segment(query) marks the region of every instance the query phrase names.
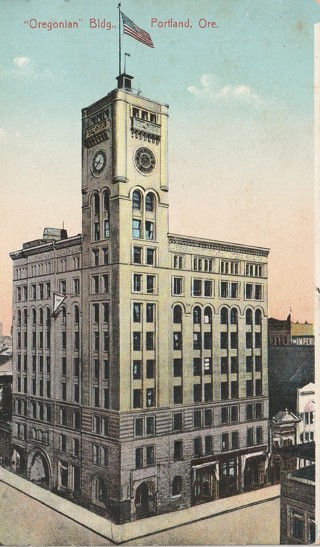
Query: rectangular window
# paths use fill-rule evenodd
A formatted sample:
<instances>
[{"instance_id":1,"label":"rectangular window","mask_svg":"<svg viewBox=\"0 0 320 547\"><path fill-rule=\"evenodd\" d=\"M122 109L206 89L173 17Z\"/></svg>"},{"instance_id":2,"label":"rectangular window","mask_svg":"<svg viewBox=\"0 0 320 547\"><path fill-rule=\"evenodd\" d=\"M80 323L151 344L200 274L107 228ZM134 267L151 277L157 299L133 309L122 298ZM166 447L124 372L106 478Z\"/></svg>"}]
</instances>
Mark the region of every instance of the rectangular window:
<instances>
[{"instance_id":1,"label":"rectangular window","mask_svg":"<svg viewBox=\"0 0 320 547\"><path fill-rule=\"evenodd\" d=\"M193 361L193 375L196 376L201 376L202 370L202 363L201 358L194 358Z\"/></svg>"},{"instance_id":2,"label":"rectangular window","mask_svg":"<svg viewBox=\"0 0 320 547\"><path fill-rule=\"evenodd\" d=\"M140 379L141 377L141 360L134 360L133 363L133 379Z\"/></svg>"},{"instance_id":3,"label":"rectangular window","mask_svg":"<svg viewBox=\"0 0 320 547\"><path fill-rule=\"evenodd\" d=\"M202 281L199 279L193 279L192 284L192 296L201 296L202 292Z\"/></svg>"},{"instance_id":4,"label":"rectangular window","mask_svg":"<svg viewBox=\"0 0 320 547\"><path fill-rule=\"evenodd\" d=\"M150 351L154 350L154 332L146 332L146 350Z\"/></svg>"},{"instance_id":5,"label":"rectangular window","mask_svg":"<svg viewBox=\"0 0 320 547\"><path fill-rule=\"evenodd\" d=\"M94 294L98 294L99 292L99 276L92 276L92 291Z\"/></svg>"},{"instance_id":6,"label":"rectangular window","mask_svg":"<svg viewBox=\"0 0 320 547\"><path fill-rule=\"evenodd\" d=\"M194 332L193 335L193 349L196 350L200 350L201 348L201 341L202 343L201 337L201 333L199 332Z\"/></svg>"},{"instance_id":7,"label":"rectangular window","mask_svg":"<svg viewBox=\"0 0 320 547\"><path fill-rule=\"evenodd\" d=\"M137 418L135 421L135 436L143 436L143 418Z\"/></svg>"},{"instance_id":8,"label":"rectangular window","mask_svg":"<svg viewBox=\"0 0 320 547\"><path fill-rule=\"evenodd\" d=\"M236 381L232 381L231 384L231 398L238 398L238 382Z\"/></svg>"},{"instance_id":9,"label":"rectangular window","mask_svg":"<svg viewBox=\"0 0 320 547\"><path fill-rule=\"evenodd\" d=\"M261 372L262 370L262 357L260 356L255 356L255 368L256 372Z\"/></svg>"},{"instance_id":10,"label":"rectangular window","mask_svg":"<svg viewBox=\"0 0 320 547\"><path fill-rule=\"evenodd\" d=\"M223 433L221 437L221 447L222 451L226 451L229 450L229 434L227 433Z\"/></svg>"},{"instance_id":11,"label":"rectangular window","mask_svg":"<svg viewBox=\"0 0 320 547\"><path fill-rule=\"evenodd\" d=\"M213 400L213 388L211 383L205 383L204 386L204 396L205 402L208 402Z\"/></svg>"},{"instance_id":12,"label":"rectangular window","mask_svg":"<svg viewBox=\"0 0 320 547\"><path fill-rule=\"evenodd\" d=\"M213 296L212 295L212 281L205 280L204 283L204 296L209 297Z\"/></svg>"},{"instance_id":13,"label":"rectangular window","mask_svg":"<svg viewBox=\"0 0 320 547\"><path fill-rule=\"evenodd\" d=\"M73 439L73 455L77 457L79 456L80 448L80 446L79 439Z\"/></svg>"},{"instance_id":14,"label":"rectangular window","mask_svg":"<svg viewBox=\"0 0 320 547\"><path fill-rule=\"evenodd\" d=\"M132 222L132 237L135 238L141 238L141 221L137 219L133 219Z\"/></svg>"},{"instance_id":15,"label":"rectangular window","mask_svg":"<svg viewBox=\"0 0 320 547\"><path fill-rule=\"evenodd\" d=\"M154 378L155 374L155 361L152 359L146 361L146 375L147 379L151 379Z\"/></svg>"},{"instance_id":16,"label":"rectangular window","mask_svg":"<svg viewBox=\"0 0 320 547\"><path fill-rule=\"evenodd\" d=\"M108 265L109 263L109 247L106 247L102 249L103 253L103 263L104 265Z\"/></svg>"},{"instance_id":17,"label":"rectangular window","mask_svg":"<svg viewBox=\"0 0 320 547\"><path fill-rule=\"evenodd\" d=\"M109 409L110 403L109 389L105 389L103 390L104 400L104 407L105 409Z\"/></svg>"},{"instance_id":18,"label":"rectangular window","mask_svg":"<svg viewBox=\"0 0 320 547\"><path fill-rule=\"evenodd\" d=\"M174 359L173 362L173 376L176 377L181 377L182 375L182 359Z\"/></svg>"},{"instance_id":19,"label":"rectangular window","mask_svg":"<svg viewBox=\"0 0 320 547\"><path fill-rule=\"evenodd\" d=\"M262 403L256 403L255 407L256 419L262 419L263 417L263 410Z\"/></svg>"},{"instance_id":20,"label":"rectangular window","mask_svg":"<svg viewBox=\"0 0 320 547\"><path fill-rule=\"evenodd\" d=\"M239 446L239 436L237 431L235 431L231 433L231 437L232 449L237 449Z\"/></svg>"},{"instance_id":21,"label":"rectangular window","mask_svg":"<svg viewBox=\"0 0 320 547\"><path fill-rule=\"evenodd\" d=\"M195 384L193 387L193 399L195 403L202 402L202 385L200 384Z\"/></svg>"},{"instance_id":22,"label":"rectangular window","mask_svg":"<svg viewBox=\"0 0 320 547\"><path fill-rule=\"evenodd\" d=\"M149 435L154 435L155 433L155 418L152 416L148 416L146 419L146 434Z\"/></svg>"},{"instance_id":23,"label":"rectangular window","mask_svg":"<svg viewBox=\"0 0 320 547\"><path fill-rule=\"evenodd\" d=\"M147 293L149 294L153 294L155 291L155 276L151 275L147 275L146 277Z\"/></svg>"},{"instance_id":24,"label":"rectangular window","mask_svg":"<svg viewBox=\"0 0 320 547\"><path fill-rule=\"evenodd\" d=\"M174 386L173 390L174 400L174 404L182 404L183 402L183 397L182 386Z\"/></svg>"},{"instance_id":25,"label":"rectangular window","mask_svg":"<svg viewBox=\"0 0 320 547\"><path fill-rule=\"evenodd\" d=\"M154 265L155 263L155 249L149 248L147 248L146 251L146 264L149 265Z\"/></svg>"},{"instance_id":26,"label":"rectangular window","mask_svg":"<svg viewBox=\"0 0 320 547\"><path fill-rule=\"evenodd\" d=\"M78 411L74 411L73 414L73 427L76 429L80 429L81 427L81 419L80 412Z\"/></svg>"},{"instance_id":27,"label":"rectangular window","mask_svg":"<svg viewBox=\"0 0 320 547\"><path fill-rule=\"evenodd\" d=\"M201 428L202 424L202 415L201 410L195 410L193 414L193 425L195 429L200 428Z\"/></svg>"},{"instance_id":28,"label":"rectangular window","mask_svg":"<svg viewBox=\"0 0 320 547\"><path fill-rule=\"evenodd\" d=\"M262 285L258 284L256 284L255 287L255 299L258 300L262 300Z\"/></svg>"},{"instance_id":29,"label":"rectangular window","mask_svg":"<svg viewBox=\"0 0 320 547\"><path fill-rule=\"evenodd\" d=\"M201 437L198 437L194 438L194 456L198 457L201 456L202 452L202 441Z\"/></svg>"},{"instance_id":30,"label":"rectangular window","mask_svg":"<svg viewBox=\"0 0 320 547\"><path fill-rule=\"evenodd\" d=\"M251 283L246 283L245 286L245 298L248 299L252 299L253 297L253 284Z\"/></svg>"},{"instance_id":31,"label":"rectangular window","mask_svg":"<svg viewBox=\"0 0 320 547\"><path fill-rule=\"evenodd\" d=\"M155 405L155 390L154 388L150 388L146 390L146 401L147 407L154 407Z\"/></svg>"},{"instance_id":32,"label":"rectangular window","mask_svg":"<svg viewBox=\"0 0 320 547\"><path fill-rule=\"evenodd\" d=\"M133 260L134 264L141 264L142 262L142 248L140 247L134 247L133 250Z\"/></svg>"},{"instance_id":33,"label":"rectangular window","mask_svg":"<svg viewBox=\"0 0 320 547\"><path fill-rule=\"evenodd\" d=\"M212 416L212 410L210 409L206 409L204 413L204 423L205 427L211 427L213 423Z\"/></svg>"},{"instance_id":34,"label":"rectangular window","mask_svg":"<svg viewBox=\"0 0 320 547\"><path fill-rule=\"evenodd\" d=\"M141 349L141 332L137 331L133 332L133 350L136 351L140 351Z\"/></svg>"},{"instance_id":35,"label":"rectangular window","mask_svg":"<svg viewBox=\"0 0 320 547\"><path fill-rule=\"evenodd\" d=\"M221 332L220 335L220 349L227 349L228 347L228 333L226 332Z\"/></svg>"},{"instance_id":36,"label":"rectangular window","mask_svg":"<svg viewBox=\"0 0 320 547\"><path fill-rule=\"evenodd\" d=\"M221 357L221 363L220 361L221 367L221 374L227 374L228 372L228 358L226 357Z\"/></svg>"},{"instance_id":37,"label":"rectangular window","mask_svg":"<svg viewBox=\"0 0 320 547\"><path fill-rule=\"evenodd\" d=\"M221 410L221 422L224 424L229 422L229 411L228 407L222 407Z\"/></svg>"},{"instance_id":38,"label":"rectangular window","mask_svg":"<svg viewBox=\"0 0 320 547\"><path fill-rule=\"evenodd\" d=\"M254 444L253 439L253 435L254 431L253 428L249 428L248 430L247 428L247 446L252 446Z\"/></svg>"},{"instance_id":39,"label":"rectangular window","mask_svg":"<svg viewBox=\"0 0 320 547\"><path fill-rule=\"evenodd\" d=\"M238 422L239 420L239 407L237 406L231 406L230 419L231 422Z\"/></svg>"},{"instance_id":40,"label":"rectangular window","mask_svg":"<svg viewBox=\"0 0 320 547\"><path fill-rule=\"evenodd\" d=\"M253 381L251 380L247 380L246 383L246 396L249 397L253 396Z\"/></svg>"},{"instance_id":41,"label":"rectangular window","mask_svg":"<svg viewBox=\"0 0 320 547\"><path fill-rule=\"evenodd\" d=\"M261 333L256 332L255 335L255 348L261 348L262 346L262 340Z\"/></svg>"},{"instance_id":42,"label":"rectangular window","mask_svg":"<svg viewBox=\"0 0 320 547\"><path fill-rule=\"evenodd\" d=\"M174 255L173 260L173 265L174 269L182 269L183 265L183 257L178 255Z\"/></svg>"},{"instance_id":43,"label":"rectangular window","mask_svg":"<svg viewBox=\"0 0 320 547\"><path fill-rule=\"evenodd\" d=\"M252 333L250 332L246 332L246 347L247 349L251 349L252 347Z\"/></svg>"},{"instance_id":44,"label":"rectangular window","mask_svg":"<svg viewBox=\"0 0 320 547\"><path fill-rule=\"evenodd\" d=\"M205 436L205 454L208 455L212 454L213 452L213 439L211 435L207 436Z\"/></svg>"},{"instance_id":45,"label":"rectangular window","mask_svg":"<svg viewBox=\"0 0 320 547\"><path fill-rule=\"evenodd\" d=\"M263 440L262 427L257 427L256 430L256 444L262 444Z\"/></svg>"},{"instance_id":46,"label":"rectangular window","mask_svg":"<svg viewBox=\"0 0 320 547\"><path fill-rule=\"evenodd\" d=\"M256 379L255 382L255 395L258 396L262 395L262 380L260 379Z\"/></svg>"},{"instance_id":47,"label":"rectangular window","mask_svg":"<svg viewBox=\"0 0 320 547\"><path fill-rule=\"evenodd\" d=\"M77 278L73 280L73 291L75 295L79 295L80 293L80 280Z\"/></svg>"},{"instance_id":48,"label":"rectangular window","mask_svg":"<svg viewBox=\"0 0 320 547\"><path fill-rule=\"evenodd\" d=\"M103 292L105 293L109 293L109 274L105 274L102 276L103 286Z\"/></svg>"},{"instance_id":49,"label":"rectangular window","mask_svg":"<svg viewBox=\"0 0 320 547\"><path fill-rule=\"evenodd\" d=\"M135 459L136 469L142 469L143 467L143 448L137 448L135 452Z\"/></svg>"},{"instance_id":50,"label":"rectangular window","mask_svg":"<svg viewBox=\"0 0 320 547\"><path fill-rule=\"evenodd\" d=\"M149 323L153 323L155 319L155 306L156 305L147 303L146 306L146 321Z\"/></svg>"},{"instance_id":51,"label":"rectangular window","mask_svg":"<svg viewBox=\"0 0 320 547\"><path fill-rule=\"evenodd\" d=\"M182 348L182 333L180 332L174 332L173 335L173 349L176 350L181 350Z\"/></svg>"},{"instance_id":52,"label":"rectangular window","mask_svg":"<svg viewBox=\"0 0 320 547\"><path fill-rule=\"evenodd\" d=\"M142 319L142 304L138 303L133 303L133 322L137 322L140 323Z\"/></svg>"},{"instance_id":53,"label":"rectangular window","mask_svg":"<svg viewBox=\"0 0 320 547\"><path fill-rule=\"evenodd\" d=\"M140 389L134 389L133 392L133 408L141 408L142 406L142 390Z\"/></svg>"},{"instance_id":54,"label":"rectangular window","mask_svg":"<svg viewBox=\"0 0 320 547\"><path fill-rule=\"evenodd\" d=\"M212 336L211 332L204 332L204 349L211 349L212 347ZM231 333L234 334L236 333Z\"/></svg>"},{"instance_id":55,"label":"rectangular window","mask_svg":"<svg viewBox=\"0 0 320 547\"><path fill-rule=\"evenodd\" d=\"M174 277L173 280L173 284L172 289L173 295L181 295L183 291L182 286L182 278L180 277Z\"/></svg>"},{"instance_id":56,"label":"rectangular window","mask_svg":"<svg viewBox=\"0 0 320 547\"><path fill-rule=\"evenodd\" d=\"M179 440L174 442L174 459L175 461L182 460L183 458L183 444L182 440Z\"/></svg>"},{"instance_id":57,"label":"rectangular window","mask_svg":"<svg viewBox=\"0 0 320 547\"><path fill-rule=\"evenodd\" d=\"M229 398L229 389L228 382L221 382L221 399L224 400Z\"/></svg>"},{"instance_id":58,"label":"rectangular window","mask_svg":"<svg viewBox=\"0 0 320 547\"><path fill-rule=\"evenodd\" d=\"M183 414L179 412L180 413L174 413L173 416L173 430L176 431L182 431L183 427Z\"/></svg>"},{"instance_id":59,"label":"rectangular window","mask_svg":"<svg viewBox=\"0 0 320 547\"><path fill-rule=\"evenodd\" d=\"M155 450L154 446L147 446L146 449L146 465L149 466L155 465Z\"/></svg>"},{"instance_id":60,"label":"rectangular window","mask_svg":"<svg viewBox=\"0 0 320 547\"><path fill-rule=\"evenodd\" d=\"M212 358L210 357L205 357L204 360L204 373L205 375L209 375L212 374Z\"/></svg>"},{"instance_id":61,"label":"rectangular window","mask_svg":"<svg viewBox=\"0 0 320 547\"><path fill-rule=\"evenodd\" d=\"M145 238L148 240L154 240L154 223L149 221L146 221L145 224Z\"/></svg>"},{"instance_id":62,"label":"rectangular window","mask_svg":"<svg viewBox=\"0 0 320 547\"><path fill-rule=\"evenodd\" d=\"M60 451L64 453L66 452L66 435L60 435L59 439L60 441Z\"/></svg>"}]
</instances>

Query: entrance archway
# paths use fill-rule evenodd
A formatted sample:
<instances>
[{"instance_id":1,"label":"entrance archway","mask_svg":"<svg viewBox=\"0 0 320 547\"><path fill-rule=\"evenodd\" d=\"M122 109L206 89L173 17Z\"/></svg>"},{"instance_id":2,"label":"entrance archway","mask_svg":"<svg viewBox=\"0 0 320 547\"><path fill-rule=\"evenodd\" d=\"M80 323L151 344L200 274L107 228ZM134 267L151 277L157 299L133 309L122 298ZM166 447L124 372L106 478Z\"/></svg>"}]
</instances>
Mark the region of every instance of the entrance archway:
<instances>
[{"instance_id":1,"label":"entrance archway","mask_svg":"<svg viewBox=\"0 0 320 547\"><path fill-rule=\"evenodd\" d=\"M137 488L135 497L135 501L137 518L142 518L154 514L154 486L151 480L147 482L142 482Z\"/></svg>"},{"instance_id":2,"label":"entrance archway","mask_svg":"<svg viewBox=\"0 0 320 547\"><path fill-rule=\"evenodd\" d=\"M30 455L29 454L28 463L28 472L30 480L38 485L48 489L50 486L50 470L48 461L44 454L43 455L41 451L37 451Z\"/></svg>"}]
</instances>

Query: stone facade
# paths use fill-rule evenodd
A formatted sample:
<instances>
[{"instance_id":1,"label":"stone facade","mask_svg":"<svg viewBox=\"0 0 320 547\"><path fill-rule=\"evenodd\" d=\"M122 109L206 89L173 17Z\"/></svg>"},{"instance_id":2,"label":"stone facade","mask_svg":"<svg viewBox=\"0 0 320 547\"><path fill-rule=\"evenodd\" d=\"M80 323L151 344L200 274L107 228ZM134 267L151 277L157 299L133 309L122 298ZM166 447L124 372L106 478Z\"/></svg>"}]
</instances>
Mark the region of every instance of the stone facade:
<instances>
[{"instance_id":1,"label":"stone facade","mask_svg":"<svg viewBox=\"0 0 320 547\"><path fill-rule=\"evenodd\" d=\"M168 195L167 140L168 106L134 94L125 75L120 81L121 87L82 111L82 236L33 242L11 256L14 263L14 313L13 322L14 370L13 465L15 470L118 522L179 509L263 485L266 480L268 438L267 277L268 249L172 234L168 234ZM67 296L55 314L51 312L53 292Z\"/></svg>"}]
</instances>

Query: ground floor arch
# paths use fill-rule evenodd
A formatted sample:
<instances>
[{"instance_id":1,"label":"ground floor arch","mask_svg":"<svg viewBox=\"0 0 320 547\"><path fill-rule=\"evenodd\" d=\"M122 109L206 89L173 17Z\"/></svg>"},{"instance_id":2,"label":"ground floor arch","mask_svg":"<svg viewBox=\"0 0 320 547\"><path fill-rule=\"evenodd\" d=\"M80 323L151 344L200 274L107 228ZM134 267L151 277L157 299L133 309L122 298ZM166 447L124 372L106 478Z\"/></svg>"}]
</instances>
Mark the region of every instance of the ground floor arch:
<instances>
[{"instance_id":1,"label":"ground floor arch","mask_svg":"<svg viewBox=\"0 0 320 547\"><path fill-rule=\"evenodd\" d=\"M137 518L141 518L149 516L156 513L156 509L155 490L155 486L152 480L141 482L137 487L135 493L135 502L136 514Z\"/></svg>"},{"instance_id":2,"label":"ground floor arch","mask_svg":"<svg viewBox=\"0 0 320 547\"><path fill-rule=\"evenodd\" d=\"M44 451L36 450L29 454L28 458L27 467L27 471L29 479L36 484L45 488L50 488L51 482L51 466L49 458L47 454Z\"/></svg>"}]
</instances>

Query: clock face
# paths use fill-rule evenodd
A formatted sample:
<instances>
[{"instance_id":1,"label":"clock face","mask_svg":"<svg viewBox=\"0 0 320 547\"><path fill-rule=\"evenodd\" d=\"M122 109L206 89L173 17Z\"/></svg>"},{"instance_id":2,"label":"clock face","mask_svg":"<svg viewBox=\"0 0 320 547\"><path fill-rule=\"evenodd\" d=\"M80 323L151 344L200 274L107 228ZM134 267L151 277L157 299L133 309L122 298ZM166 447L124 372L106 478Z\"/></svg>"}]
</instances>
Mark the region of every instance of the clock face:
<instances>
[{"instance_id":1,"label":"clock face","mask_svg":"<svg viewBox=\"0 0 320 547\"><path fill-rule=\"evenodd\" d=\"M106 163L106 155L104 151L102 150L98 150L94 155L92 159L91 168L93 174L97 176L101 175L105 167Z\"/></svg>"},{"instance_id":2,"label":"clock face","mask_svg":"<svg viewBox=\"0 0 320 547\"><path fill-rule=\"evenodd\" d=\"M150 149L145 147L142 147L137 149L135 153L134 159L136 167L140 172L144 174L148 174L152 172L155 167L156 162L154 153Z\"/></svg>"}]
</instances>

